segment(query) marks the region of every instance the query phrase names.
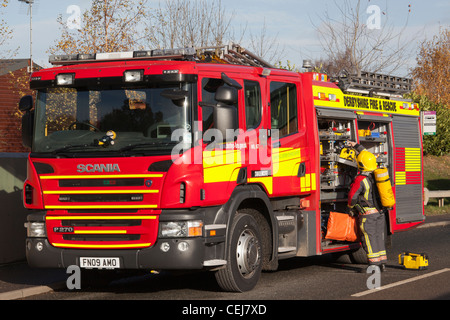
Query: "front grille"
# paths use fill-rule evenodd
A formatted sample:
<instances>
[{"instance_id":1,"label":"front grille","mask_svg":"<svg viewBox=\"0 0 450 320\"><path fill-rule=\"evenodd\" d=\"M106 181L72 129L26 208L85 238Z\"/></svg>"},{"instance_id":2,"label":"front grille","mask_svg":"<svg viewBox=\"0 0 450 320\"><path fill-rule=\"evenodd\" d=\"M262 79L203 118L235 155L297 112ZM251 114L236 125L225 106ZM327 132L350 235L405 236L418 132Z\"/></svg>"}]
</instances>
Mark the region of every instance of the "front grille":
<instances>
[{"instance_id":1,"label":"front grille","mask_svg":"<svg viewBox=\"0 0 450 320\"><path fill-rule=\"evenodd\" d=\"M128 187L135 186L144 186L144 178L121 178L119 179L65 179L59 180L59 186L62 187L119 187L130 186Z\"/></svg>"},{"instance_id":2,"label":"front grille","mask_svg":"<svg viewBox=\"0 0 450 320\"><path fill-rule=\"evenodd\" d=\"M69 241L135 241L140 240L140 235L136 234L127 235L105 234L91 234L87 235L81 234L64 234L62 239Z\"/></svg>"},{"instance_id":3,"label":"front grille","mask_svg":"<svg viewBox=\"0 0 450 320\"><path fill-rule=\"evenodd\" d=\"M69 194L71 195L65 194L61 194L58 200L61 202L130 202L143 201L143 194Z\"/></svg>"},{"instance_id":4,"label":"front grille","mask_svg":"<svg viewBox=\"0 0 450 320\"><path fill-rule=\"evenodd\" d=\"M70 209L66 211L70 214L87 214L91 215L100 214L121 214L132 213L136 213L139 211L136 209Z\"/></svg>"},{"instance_id":5,"label":"front grille","mask_svg":"<svg viewBox=\"0 0 450 320\"><path fill-rule=\"evenodd\" d=\"M143 222L140 220L114 220L116 219L110 220L105 220L99 219L91 220L62 220L60 224L64 227L125 227L140 226Z\"/></svg>"}]
</instances>

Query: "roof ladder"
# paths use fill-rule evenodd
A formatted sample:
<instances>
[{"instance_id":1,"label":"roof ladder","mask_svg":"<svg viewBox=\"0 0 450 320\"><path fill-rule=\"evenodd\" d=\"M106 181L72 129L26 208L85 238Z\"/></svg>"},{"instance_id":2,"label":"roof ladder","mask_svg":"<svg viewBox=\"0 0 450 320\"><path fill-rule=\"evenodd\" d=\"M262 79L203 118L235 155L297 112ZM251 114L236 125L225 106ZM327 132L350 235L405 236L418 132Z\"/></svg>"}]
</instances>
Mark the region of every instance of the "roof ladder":
<instances>
[{"instance_id":1,"label":"roof ladder","mask_svg":"<svg viewBox=\"0 0 450 320\"><path fill-rule=\"evenodd\" d=\"M201 57L206 63L212 60L216 60L219 62L232 64L252 66L256 67L271 68L275 68L273 65L248 50L237 44L231 42L228 45L212 47L205 47L195 48L197 52L197 57L200 58Z\"/></svg>"},{"instance_id":2,"label":"roof ladder","mask_svg":"<svg viewBox=\"0 0 450 320\"><path fill-rule=\"evenodd\" d=\"M361 71L360 75L350 74L341 75L336 79L339 86L342 90L351 93L357 93L369 96L377 95L380 96L384 96L393 99L402 99L403 95L411 91L412 80L408 78L381 74L380 73L376 73Z\"/></svg>"}]
</instances>

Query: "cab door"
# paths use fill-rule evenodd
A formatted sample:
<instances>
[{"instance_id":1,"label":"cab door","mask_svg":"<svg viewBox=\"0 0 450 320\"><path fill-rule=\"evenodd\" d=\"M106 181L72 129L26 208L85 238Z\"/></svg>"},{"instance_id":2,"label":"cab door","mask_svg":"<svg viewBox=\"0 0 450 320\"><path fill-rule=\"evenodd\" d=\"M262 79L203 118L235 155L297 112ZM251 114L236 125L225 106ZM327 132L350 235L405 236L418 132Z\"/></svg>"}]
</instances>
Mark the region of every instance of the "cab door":
<instances>
[{"instance_id":1,"label":"cab door","mask_svg":"<svg viewBox=\"0 0 450 320\"><path fill-rule=\"evenodd\" d=\"M247 179L247 183L257 183L263 187L268 195L272 195L273 191L272 162L270 128L270 115L268 106L262 102L267 100L264 90L267 81L264 77L251 80L244 79L244 98L245 122L244 126L245 132L244 137L245 151L245 164Z\"/></svg>"},{"instance_id":2,"label":"cab door","mask_svg":"<svg viewBox=\"0 0 450 320\"><path fill-rule=\"evenodd\" d=\"M270 106L271 128L272 145L273 177L274 186L273 191L274 196L282 196L297 195L303 192L310 192L316 189L316 181L315 177L311 172L309 161L306 160L306 151L304 139L305 135L305 131L302 124L300 103L301 99L300 82L294 80L290 81L273 78L268 83L268 92L270 92Z\"/></svg>"},{"instance_id":3,"label":"cab door","mask_svg":"<svg viewBox=\"0 0 450 320\"><path fill-rule=\"evenodd\" d=\"M237 183L242 165L242 150L239 142L243 135L239 129L242 125L242 118L239 106L242 105L242 89L237 89L238 99L233 105L218 106L222 101L216 94L221 88L230 87L219 74L200 78L200 99L203 106L201 110L202 116L202 140L203 190L201 197L204 205L214 205L226 202L229 198ZM231 123L224 118L224 114L217 109L223 109L220 111L235 111L235 118ZM222 129L224 122L228 127L224 133ZM241 86L235 79L236 83Z\"/></svg>"}]
</instances>

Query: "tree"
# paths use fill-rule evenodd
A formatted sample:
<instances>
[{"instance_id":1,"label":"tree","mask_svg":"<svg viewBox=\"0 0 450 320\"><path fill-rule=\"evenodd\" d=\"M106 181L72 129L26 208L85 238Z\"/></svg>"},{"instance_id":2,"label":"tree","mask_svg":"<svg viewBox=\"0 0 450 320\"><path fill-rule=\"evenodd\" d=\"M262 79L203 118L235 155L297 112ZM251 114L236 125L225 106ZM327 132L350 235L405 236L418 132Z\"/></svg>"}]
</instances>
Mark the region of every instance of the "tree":
<instances>
[{"instance_id":1,"label":"tree","mask_svg":"<svg viewBox=\"0 0 450 320\"><path fill-rule=\"evenodd\" d=\"M191 47L216 46L221 46L230 36L233 13L229 14L222 4L221 0L217 1L199 0L195 1L185 0L165 0L155 11L148 27L149 33L147 38L150 45L162 48Z\"/></svg>"},{"instance_id":2,"label":"tree","mask_svg":"<svg viewBox=\"0 0 450 320\"><path fill-rule=\"evenodd\" d=\"M0 100L2 117L1 122L2 129L0 129L0 151L7 152L11 149L11 144L15 137L20 137L19 128L17 128L19 123L14 114L16 110L9 110L9 103L7 100L15 99L16 94L15 90L16 76L11 72L2 76L2 81L5 81L4 85L13 87L13 90L5 97ZM0 19L0 59L12 59L17 54L18 48L11 50L4 49L13 37L13 30L10 28L5 20ZM6 9L9 3L9 0L0 0L0 17L4 15Z\"/></svg>"},{"instance_id":3,"label":"tree","mask_svg":"<svg viewBox=\"0 0 450 320\"><path fill-rule=\"evenodd\" d=\"M349 71L355 74L359 71L353 67L352 59L348 59L351 55L351 51L348 47L344 52L340 53L336 53L332 59L328 58L322 58L314 60L314 65L317 72L323 72L334 76L338 75L340 71L345 70Z\"/></svg>"},{"instance_id":4,"label":"tree","mask_svg":"<svg viewBox=\"0 0 450 320\"><path fill-rule=\"evenodd\" d=\"M200 0L164 0L154 12L148 21L147 29L148 33L147 38L150 47L166 48L218 46L222 46L231 41L241 44L251 51L269 62L273 63L280 60L283 50L279 45L275 37L268 36L265 19L260 31L254 34L250 33L248 46L242 42L247 31L246 25L239 31L235 30L236 25L234 22L235 12L229 12L223 5L221 0L216 1Z\"/></svg>"},{"instance_id":5,"label":"tree","mask_svg":"<svg viewBox=\"0 0 450 320\"><path fill-rule=\"evenodd\" d=\"M262 27L257 35L250 33L250 50L257 55L266 60L270 62L277 61L277 63L281 65L280 61L284 53L284 47L280 47L280 45L277 41L278 34L274 37L270 37L267 32L266 19L264 18ZM290 64L287 60L287 67L288 69Z\"/></svg>"},{"instance_id":6,"label":"tree","mask_svg":"<svg viewBox=\"0 0 450 320\"><path fill-rule=\"evenodd\" d=\"M442 104L431 101L430 98L425 95L420 95L413 92L410 96L414 102L419 104L420 111L436 111L437 122L436 125L436 135L432 136L424 136L423 141L423 148L424 154L432 155L437 156L442 156L450 153L450 109Z\"/></svg>"},{"instance_id":7,"label":"tree","mask_svg":"<svg viewBox=\"0 0 450 320\"><path fill-rule=\"evenodd\" d=\"M336 74L343 69L352 74L357 74L362 71L393 73L397 72L411 55L412 50L408 50L410 41L404 38L409 16L410 6L405 25L398 32L394 25L389 24L388 11L381 11L378 6L372 6L367 2L367 6L363 6L361 0L356 2L349 0L335 1L331 12L339 14L338 18L327 9L320 19L320 25L315 24L321 45L326 53L325 60L321 62ZM371 16L367 14L371 6L375 11ZM378 24L373 25L372 17L376 17ZM383 15L383 23L380 22ZM329 70L326 71L331 74Z\"/></svg>"},{"instance_id":8,"label":"tree","mask_svg":"<svg viewBox=\"0 0 450 320\"><path fill-rule=\"evenodd\" d=\"M113 0L109 1L97 0L92 0L92 6L82 14L79 28L71 30L72 23L64 22L61 14L57 19L61 32L61 36L49 50L51 54L66 54L139 50L140 49L221 46L231 41L241 43L246 31L241 31L239 37L235 36L234 12L228 12L220 0L215 1L201 0L163 0L156 9L147 7L149 0ZM267 36L264 22L263 31L257 36L251 35L251 49L260 44L262 49L262 57L268 56L270 60L275 61L279 58L281 50L274 39ZM267 43L271 43L271 48L267 48Z\"/></svg>"},{"instance_id":9,"label":"tree","mask_svg":"<svg viewBox=\"0 0 450 320\"><path fill-rule=\"evenodd\" d=\"M78 53L109 52L134 50L139 48L144 38L141 34L146 33L140 27L148 16L146 8L147 0L131 1L133 0L111 0L107 1L99 0L93 0L92 4L90 9L85 11L82 15L79 29L70 30L68 24L64 22L61 15L57 18L61 31L61 38L57 40L54 46L50 48L50 54L63 53L67 54Z\"/></svg>"},{"instance_id":10,"label":"tree","mask_svg":"<svg viewBox=\"0 0 450 320\"><path fill-rule=\"evenodd\" d=\"M445 105L448 109L450 106L450 28L446 28L441 28L439 34L433 37L433 39L429 41L425 41L421 44L419 53L417 57L417 66L413 69L412 73L414 81L415 92L420 95L426 95L433 103Z\"/></svg>"},{"instance_id":11,"label":"tree","mask_svg":"<svg viewBox=\"0 0 450 320\"><path fill-rule=\"evenodd\" d=\"M0 22L0 49L1 47L0 57L1 59L10 58L14 56L17 52L18 48L14 50L5 50L5 46L9 43L7 42L12 39L13 31L8 25L5 20L1 19ZM0 0L0 16L2 16L8 5L9 0Z\"/></svg>"},{"instance_id":12,"label":"tree","mask_svg":"<svg viewBox=\"0 0 450 320\"><path fill-rule=\"evenodd\" d=\"M2 76L3 85L8 88L8 94L1 99L2 115L0 123L4 127L0 131L0 152L24 152L28 150L20 144L21 140L21 118L23 114L18 108L19 99L25 95L35 95L29 88L29 79L30 75L26 66L21 69L14 70Z\"/></svg>"}]
</instances>

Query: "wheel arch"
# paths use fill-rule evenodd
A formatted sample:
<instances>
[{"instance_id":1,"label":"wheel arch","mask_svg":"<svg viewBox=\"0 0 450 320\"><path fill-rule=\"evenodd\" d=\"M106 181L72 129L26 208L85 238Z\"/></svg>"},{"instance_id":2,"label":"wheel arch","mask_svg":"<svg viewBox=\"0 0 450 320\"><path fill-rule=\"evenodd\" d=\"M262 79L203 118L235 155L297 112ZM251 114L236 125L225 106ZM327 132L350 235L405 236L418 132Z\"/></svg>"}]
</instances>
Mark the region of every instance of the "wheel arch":
<instances>
[{"instance_id":1,"label":"wheel arch","mask_svg":"<svg viewBox=\"0 0 450 320\"><path fill-rule=\"evenodd\" d=\"M267 195L262 188L257 185L243 185L235 188L229 200L219 211L215 223L222 223L231 226L233 220L238 210L253 209L260 214L258 218L257 213L250 211L246 212L254 216L257 221L262 217L267 223L269 227L269 230L259 230L264 233L263 237L267 237L267 232L271 232L269 236L271 241L264 241L263 244L266 249L270 251L270 259L263 266L263 270L276 270L278 263L277 249L278 245L278 224L273 212L271 203ZM230 231L227 227L226 242L226 246L228 246L230 237ZM267 248L270 244L271 248Z\"/></svg>"}]
</instances>

